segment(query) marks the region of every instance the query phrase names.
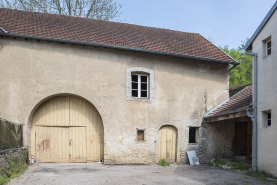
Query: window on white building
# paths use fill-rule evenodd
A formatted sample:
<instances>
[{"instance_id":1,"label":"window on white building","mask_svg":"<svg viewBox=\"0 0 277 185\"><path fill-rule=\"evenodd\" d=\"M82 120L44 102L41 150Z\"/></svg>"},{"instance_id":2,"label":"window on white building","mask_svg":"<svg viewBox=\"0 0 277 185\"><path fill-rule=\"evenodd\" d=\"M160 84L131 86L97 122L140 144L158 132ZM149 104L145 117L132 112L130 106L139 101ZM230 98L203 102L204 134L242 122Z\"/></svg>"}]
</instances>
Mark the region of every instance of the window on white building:
<instances>
[{"instance_id":1,"label":"window on white building","mask_svg":"<svg viewBox=\"0 0 277 185\"><path fill-rule=\"evenodd\" d=\"M270 127L272 123L272 119L271 110L267 110L269 111L264 111L262 112L263 116L263 123L264 127Z\"/></svg>"},{"instance_id":2,"label":"window on white building","mask_svg":"<svg viewBox=\"0 0 277 185\"><path fill-rule=\"evenodd\" d=\"M266 56L270 55L271 53L271 40L270 40L266 42Z\"/></svg>"},{"instance_id":3,"label":"window on white building","mask_svg":"<svg viewBox=\"0 0 277 185\"><path fill-rule=\"evenodd\" d=\"M271 36L268 37L261 42L263 42L262 49L263 49L262 51L263 57L267 57L267 56L271 55L272 51L272 41L271 43L272 39L271 41Z\"/></svg>"}]
</instances>

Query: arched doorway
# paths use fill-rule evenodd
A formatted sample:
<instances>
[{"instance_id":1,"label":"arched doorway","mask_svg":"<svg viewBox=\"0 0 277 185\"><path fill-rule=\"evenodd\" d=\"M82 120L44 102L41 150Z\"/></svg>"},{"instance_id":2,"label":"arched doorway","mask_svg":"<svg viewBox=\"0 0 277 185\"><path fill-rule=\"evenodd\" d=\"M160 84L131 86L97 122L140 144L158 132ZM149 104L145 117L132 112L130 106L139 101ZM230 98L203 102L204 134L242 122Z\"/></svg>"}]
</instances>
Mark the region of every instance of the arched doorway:
<instances>
[{"instance_id":1,"label":"arched doorway","mask_svg":"<svg viewBox=\"0 0 277 185\"><path fill-rule=\"evenodd\" d=\"M31 154L37 162L75 162L98 161L102 159L104 155L104 130L102 120L100 115L94 106L86 100L80 97L66 95L68 96L60 96L54 97L48 100L38 107L33 117L31 127Z\"/></svg>"},{"instance_id":2,"label":"arched doorway","mask_svg":"<svg viewBox=\"0 0 277 185\"><path fill-rule=\"evenodd\" d=\"M168 125L164 125L166 126L162 126L159 131L159 160L164 159L169 163L175 163L176 161L176 157L177 139L177 130L175 127Z\"/></svg>"}]
</instances>

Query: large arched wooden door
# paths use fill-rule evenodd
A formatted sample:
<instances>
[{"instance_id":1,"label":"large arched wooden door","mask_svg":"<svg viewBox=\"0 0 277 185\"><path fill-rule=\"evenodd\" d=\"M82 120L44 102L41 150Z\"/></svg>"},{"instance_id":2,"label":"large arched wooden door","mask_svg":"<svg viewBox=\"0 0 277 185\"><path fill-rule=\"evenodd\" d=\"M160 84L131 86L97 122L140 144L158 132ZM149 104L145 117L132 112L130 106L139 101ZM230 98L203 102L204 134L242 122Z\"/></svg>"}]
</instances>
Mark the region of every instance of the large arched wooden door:
<instances>
[{"instance_id":1,"label":"large arched wooden door","mask_svg":"<svg viewBox=\"0 0 277 185\"><path fill-rule=\"evenodd\" d=\"M103 157L104 153L103 141L104 135L104 130L102 120L100 115L96 109L91 103L84 99L76 96L58 96L50 99L42 104L37 110L33 117L31 128L31 156L36 159L37 162L75 162L98 161Z\"/></svg>"},{"instance_id":2,"label":"large arched wooden door","mask_svg":"<svg viewBox=\"0 0 277 185\"><path fill-rule=\"evenodd\" d=\"M166 126L161 127L159 133L159 160L164 159L169 163L173 163L176 162L176 155L177 137L177 131L175 127L166 125Z\"/></svg>"}]
</instances>

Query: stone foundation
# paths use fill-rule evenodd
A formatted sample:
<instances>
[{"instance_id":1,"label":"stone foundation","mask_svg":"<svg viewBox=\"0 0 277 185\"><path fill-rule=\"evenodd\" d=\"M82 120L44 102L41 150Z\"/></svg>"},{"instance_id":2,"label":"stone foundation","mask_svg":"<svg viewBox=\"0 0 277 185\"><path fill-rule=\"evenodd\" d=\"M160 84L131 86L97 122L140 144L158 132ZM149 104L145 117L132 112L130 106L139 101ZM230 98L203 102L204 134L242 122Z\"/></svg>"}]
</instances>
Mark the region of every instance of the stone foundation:
<instances>
[{"instance_id":1,"label":"stone foundation","mask_svg":"<svg viewBox=\"0 0 277 185\"><path fill-rule=\"evenodd\" d=\"M23 148L10 149L6 150L2 150L0 153L0 176L1 176L7 173L12 169L14 171L18 170L20 172L22 168L26 168L27 166L27 155L28 153L27 148L23 147Z\"/></svg>"}]
</instances>

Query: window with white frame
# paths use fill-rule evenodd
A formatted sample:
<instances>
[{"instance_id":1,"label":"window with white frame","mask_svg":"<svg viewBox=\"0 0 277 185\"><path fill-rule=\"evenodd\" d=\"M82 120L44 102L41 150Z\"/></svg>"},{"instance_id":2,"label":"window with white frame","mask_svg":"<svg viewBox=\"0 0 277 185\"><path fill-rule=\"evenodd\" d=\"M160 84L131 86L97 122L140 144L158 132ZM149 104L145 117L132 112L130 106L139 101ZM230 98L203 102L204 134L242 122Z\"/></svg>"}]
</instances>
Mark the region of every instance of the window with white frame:
<instances>
[{"instance_id":1,"label":"window with white frame","mask_svg":"<svg viewBox=\"0 0 277 185\"><path fill-rule=\"evenodd\" d=\"M272 119L271 110L266 110L268 111L264 111L262 112L263 116L262 115L263 119L263 123L264 127L270 127L272 123Z\"/></svg>"},{"instance_id":2,"label":"window with white frame","mask_svg":"<svg viewBox=\"0 0 277 185\"><path fill-rule=\"evenodd\" d=\"M148 98L149 94L148 90L149 88L149 76L145 74L137 74L135 73L131 75L132 83L131 88L132 94L131 94L133 98Z\"/></svg>"},{"instance_id":3,"label":"window with white frame","mask_svg":"<svg viewBox=\"0 0 277 185\"><path fill-rule=\"evenodd\" d=\"M130 67L132 68L127 68L127 75L126 80L127 84L126 89L126 100L143 101L153 101L154 99L154 71L150 69L143 67Z\"/></svg>"},{"instance_id":4,"label":"window with white frame","mask_svg":"<svg viewBox=\"0 0 277 185\"><path fill-rule=\"evenodd\" d=\"M261 42L263 42L262 47L263 51L262 49L262 53L263 57L267 57L267 56L271 55L272 51L272 41L271 43L272 39L271 41L271 36L268 37Z\"/></svg>"},{"instance_id":5,"label":"window with white frame","mask_svg":"<svg viewBox=\"0 0 277 185\"><path fill-rule=\"evenodd\" d=\"M266 42L266 56L270 55L271 53L271 40L270 40Z\"/></svg>"}]
</instances>

